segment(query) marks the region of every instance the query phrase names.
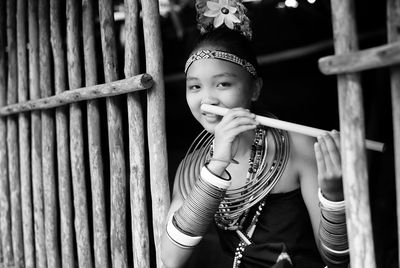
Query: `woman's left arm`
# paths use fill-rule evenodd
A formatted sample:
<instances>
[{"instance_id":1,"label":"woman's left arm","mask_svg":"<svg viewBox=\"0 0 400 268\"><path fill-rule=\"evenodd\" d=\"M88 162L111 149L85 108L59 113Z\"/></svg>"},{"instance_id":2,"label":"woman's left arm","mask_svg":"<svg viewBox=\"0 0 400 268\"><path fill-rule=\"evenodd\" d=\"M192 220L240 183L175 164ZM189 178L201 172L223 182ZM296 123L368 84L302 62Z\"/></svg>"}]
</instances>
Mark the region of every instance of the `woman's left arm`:
<instances>
[{"instance_id":1,"label":"woman's left arm","mask_svg":"<svg viewBox=\"0 0 400 268\"><path fill-rule=\"evenodd\" d=\"M318 142L311 138L307 137L298 137L299 141L293 141L296 145L295 150L299 173L300 183L302 191L302 195L309 213L313 228L315 238L321 254L324 260L329 267L347 267L348 261L348 250L343 197L341 169L340 148L340 141L338 131L332 131L318 138Z\"/></svg>"}]
</instances>

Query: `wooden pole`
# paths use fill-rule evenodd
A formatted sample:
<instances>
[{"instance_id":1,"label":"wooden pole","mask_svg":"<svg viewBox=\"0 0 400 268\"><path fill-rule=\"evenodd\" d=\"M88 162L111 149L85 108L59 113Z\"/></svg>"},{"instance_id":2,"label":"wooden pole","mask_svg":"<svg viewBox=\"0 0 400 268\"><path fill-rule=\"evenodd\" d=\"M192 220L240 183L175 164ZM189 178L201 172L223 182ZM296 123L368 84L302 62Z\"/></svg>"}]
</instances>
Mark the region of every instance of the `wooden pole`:
<instances>
[{"instance_id":1,"label":"wooden pole","mask_svg":"<svg viewBox=\"0 0 400 268\"><path fill-rule=\"evenodd\" d=\"M46 268L47 264L45 242L44 213L43 192L42 165L41 161L42 157L41 144L41 115L40 111L33 111L31 114L31 140L32 148L31 152L32 168L32 181L33 195L34 217L35 248L36 260L36 268ZM29 33L29 81L30 99L36 99L40 98L39 63L39 44L38 21L38 4L36 0L29 0L28 5L29 13L28 17Z\"/></svg>"},{"instance_id":2,"label":"wooden pole","mask_svg":"<svg viewBox=\"0 0 400 268\"><path fill-rule=\"evenodd\" d=\"M65 91L59 94L30 101L8 105L5 107L0 108L0 116L4 116L22 112L44 109L54 108L85 100L90 100L105 97L119 95L139 90L150 88L153 83L151 75L146 74L142 74L133 77L112 82L104 84L97 85Z\"/></svg>"},{"instance_id":3,"label":"wooden pole","mask_svg":"<svg viewBox=\"0 0 400 268\"><path fill-rule=\"evenodd\" d=\"M7 119L2 117L0 120L0 208L1 222L0 220L1 236L1 241L3 253L3 263L5 266L9 266L13 264L13 256L11 236L11 218L9 190L8 171L7 142ZM6 105L7 92L6 55L6 1L0 1L0 107Z\"/></svg>"},{"instance_id":4,"label":"wooden pole","mask_svg":"<svg viewBox=\"0 0 400 268\"><path fill-rule=\"evenodd\" d=\"M57 203L56 188L55 165L55 137L53 111L49 110L45 110L41 112L42 128L42 172L44 191L44 197L45 233L47 260L48 267L60 267L60 262L57 227ZM39 39L40 69L40 79L41 97L47 97L52 95L51 79L50 48L50 35L49 4L49 0L39 0Z\"/></svg>"},{"instance_id":5,"label":"wooden pole","mask_svg":"<svg viewBox=\"0 0 400 268\"><path fill-rule=\"evenodd\" d=\"M148 221L146 199L145 155L144 135L144 126L142 108L139 93L132 93L127 96L128 117L129 131L129 153L130 187L131 221L132 238L134 262L134 267L150 268L149 239ZM125 76L130 77L139 73L139 59L138 28L138 2L135 0L126 0L125 3L125 41Z\"/></svg>"},{"instance_id":6,"label":"wooden pole","mask_svg":"<svg viewBox=\"0 0 400 268\"><path fill-rule=\"evenodd\" d=\"M87 116L89 163L91 181L92 201L93 225L94 258L95 262L95 267L99 268L104 267L108 267L110 263L108 249L108 235L106 217L106 211L104 179L103 152L102 153L100 114L99 104L97 100L91 100L87 102ZM93 0L82 0L82 28L83 36L85 76L86 86L92 86L97 84L97 65L95 49L95 33L93 4Z\"/></svg>"},{"instance_id":7,"label":"wooden pole","mask_svg":"<svg viewBox=\"0 0 400 268\"><path fill-rule=\"evenodd\" d=\"M89 229L85 171L83 131L82 112L79 103L72 103L70 106L70 142L71 164L74 196L75 222L75 229L77 244L79 267L92 267L92 258L90 242ZM76 0L68 0L66 9L67 15L67 51L69 82L70 89L80 88L82 84L79 42L79 21L78 4Z\"/></svg>"},{"instance_id":8,"label":"wooden pole","mask_svg":"<svg viewBox=\"0 0 400 268\"><path fill-rule=\"evenodd\" d=\"M22 224L21 199L20 177L19 170L18 125L17 117L7 117L7 139L8 163L10 187L11 213L11 222L12 240L14 256L14 267L22 267L24 263L23 241ZM7 36L8 58L8 80L7 103L10 104L18 102L18 74L16 40L16 2L13 0L7 0Z\"/></svg>"},{"instance_id":9,"label":"wooden pole","mask_svg":"<svg viewBox=\"0 0 400 268\"><path fill-rule=\"evenodd\" d=\"M68 128L68 116L66 107L60 107L56 109L56 129L57 151L58 190L60 206L61 252L61 260L63 268L74 267L74 249L73 240L74 240L72 199L71 180L69 146ZM54 77L55 93L58 94L65 91L67 82L66 73L66 68L65 52L63 44L63 37L61 31L61 10L60 1L56 0L50 0L50 21L51 43L54 61Z\"/></svg>"},{"instance_id":10,"label":"wooden pole","mask_svg":"<svg viewBox=\"0 0 400 268\"><path fill-rule=\"evenodd\" d=\"M148 1L142 1L143 23L146 57L146 71L153 76L155 83L152 89L148 91L147 120L150 163L150 182L152 198L153 225L157 258L157 266L162 267L160 252L161 237L165 227L165 222L170 202L170 196L168 178L165 120L165 99L163 75L163 64L161 34L159 18L158 0L150 0Z\"/></svg>"},{"instance_id":11,"label":"wooden pole","mask_svg":"<svg viewBox=\"0 0 400 268\"><path fill-rule=\"evenodd\" d=\"M33 224L31 177L30 138L30 133L29 114L18 114L19 134L19 157L20 165L21 187L22 218L23 224L23 234L25 265L26 268L35 267L34 242L33 233L34 235ZM18 0L17 5L17 43L18 75L18 102L28 101L28 70L27 53L26 49L27 45L26 29L27 15L27 2L23 0Z\"/></svg>"},{"instance_id":12,"label":"wooden pole","mask_svg":"<svg viewBox=\"0 0 400 268\"><path fill-rule=\"evenodd\" d=\"M392 107L393 129L395 160L396 188L397 214L398 238L400 238L400 67L396 66L391 68L391 89ZM400 26L400 0L387 0L387 16L388 38L388 42L396 42L400 40L400 35L398 30ZM400 264L400 240L398 240L398 250L399 254L398 256Z\"/></svg>"},{"instance_id":13,"label":"wooden pole","mask_svg":"<svg viewBox=\"0 0 400 268\"><path fill-rule=\"evenodd\" d=\"M350 253L351 267L356 268L375 268L375 258L372 231L371 216L369 204L369 198L367 164L365 146L364 113L362 103L362 94L359 74L338 75L339 110L340 116L341 142L341 146L343 177L343 185L346 204L346 214ZM348 1L332 0L331 2L335 52L337 54L342 54L349 53L358 49L355 19L354 1Z\"/></svg>"},{"instance_id":14,"label":"wooden pole","mask_svg":"<svg viewBox=\"0 0 400 268\"><path fill-rule=\"evenodd\" d=\"M108 134L109 140L111 183L111 247L113 267L127 267L126 215L125 211L126 205L126 179L124 151L124 144L122 134L122 117L121 110L115 98L107 98L106 102L107 108ZM110 82L118 79L117 70L117 60L115 36L114 31L113 8L111 0L101 0L99 3L99 11L101 34L104 72L106 82Z\"/></svg>"},{"instance_id":15,"label":"wooden pole","mask_svg":"<svg viewBox=\"0 0 400 268\"><path fill-rule=\"evenodd\" d=\"M329 75L330 74L339 74L357 72L368 70L376 68L381 68L390 66L395 65L400 63L400 42L395 42L397 43L387 44L351 53L331 56L324 57L319 60L319 67L322 73Z\"/></svg>"}]
</instances>

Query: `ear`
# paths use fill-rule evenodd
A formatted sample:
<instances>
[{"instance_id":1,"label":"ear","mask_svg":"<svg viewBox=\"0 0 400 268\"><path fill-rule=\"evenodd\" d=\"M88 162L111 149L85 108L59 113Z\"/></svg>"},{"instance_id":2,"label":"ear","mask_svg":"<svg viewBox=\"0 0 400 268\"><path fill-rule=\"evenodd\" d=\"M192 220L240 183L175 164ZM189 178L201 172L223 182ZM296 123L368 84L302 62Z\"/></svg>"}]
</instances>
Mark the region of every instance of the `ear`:
<instances>
[{"instance_id":1,"label":"ear","mask_svg":"<svg viewBox=\"0 0 400 268\"><path fill-rule=\"evenodd\" d=\"M259 77L255 79L253 83L253 91L251 101L257 101L260 95L263 84L263 81L261 77Z\"/></svg>"}]
</instances>

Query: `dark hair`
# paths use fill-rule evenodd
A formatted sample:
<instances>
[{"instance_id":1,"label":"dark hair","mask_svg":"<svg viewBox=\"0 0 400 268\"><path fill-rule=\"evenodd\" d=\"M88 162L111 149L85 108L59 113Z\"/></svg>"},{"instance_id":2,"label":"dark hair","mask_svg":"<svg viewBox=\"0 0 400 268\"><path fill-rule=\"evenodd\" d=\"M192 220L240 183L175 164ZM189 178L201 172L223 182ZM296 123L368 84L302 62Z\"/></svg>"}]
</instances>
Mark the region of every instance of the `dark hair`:
<instances>
[{"instance_id":1,"label":"dark hair","mask_svg":"<svg viewBox=\"0 0 400 268\"><path fill-rule=\"evenodd\" d=\"M246 60L252 64L255 68L259 75L259 67L254 50L252 46L250 41L243 35L239 32L225 27L220 27L211 31L201 35L197 40L191 53L193 53L203 47L211 47L226 52L231 53L241 58Z\"/></svg>"}]
</instances>

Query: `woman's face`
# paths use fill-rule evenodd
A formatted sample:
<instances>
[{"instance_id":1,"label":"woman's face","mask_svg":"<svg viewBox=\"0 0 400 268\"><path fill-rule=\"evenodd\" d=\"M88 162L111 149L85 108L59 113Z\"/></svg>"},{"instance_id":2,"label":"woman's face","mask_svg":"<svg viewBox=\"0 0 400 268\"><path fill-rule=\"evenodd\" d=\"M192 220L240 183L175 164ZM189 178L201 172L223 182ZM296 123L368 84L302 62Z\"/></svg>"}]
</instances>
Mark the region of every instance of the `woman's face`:
<instances>
[{"instance_id":1,"label":"woman's face","mask_svg":"<svg viewBox=\"0 0 400 268\"><path fill-rule=\"evenodd\" d=\"M193 62L187 71L186 78L186 100L193 115L200 124L208 131L213 133L215 127L223 117L203 112L200 108L201 104L204 103L227 108L234 108L236 107L249 108L252 100L256 100L258 96L258 91L255 86L255 81L249 73L242 67L236 64L227 61L216 59L201 59Z\"/></svg>"}]
</instances>

